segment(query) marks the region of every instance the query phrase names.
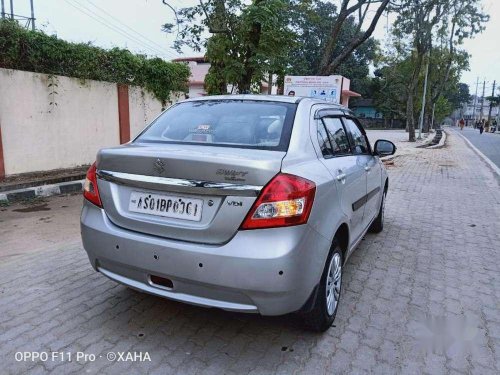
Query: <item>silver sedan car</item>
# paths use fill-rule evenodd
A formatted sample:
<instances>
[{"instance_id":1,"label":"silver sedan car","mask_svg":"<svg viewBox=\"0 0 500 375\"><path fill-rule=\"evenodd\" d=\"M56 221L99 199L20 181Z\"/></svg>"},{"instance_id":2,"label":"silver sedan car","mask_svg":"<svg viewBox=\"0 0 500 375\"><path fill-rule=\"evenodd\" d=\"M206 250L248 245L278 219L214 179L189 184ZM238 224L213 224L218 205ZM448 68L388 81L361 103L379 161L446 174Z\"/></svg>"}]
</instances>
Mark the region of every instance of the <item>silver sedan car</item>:
<instances>
[{"instance_id":1,"label":"silver sedan car","mask_svg":"<svg viewBox=\"0 0 500 375\"><path fill-rule=\"evenodd\" d=\"M391 142L379 139L372 148L362 127L347 108L309 98L274 96L233 95L198 98L177 103L164 112L131 142L121 146L101 150L87 175L84 190L84 204L81 216L81 231L84 247L95 270L115 281L144 292L196 305L266 315L280 315L298 311L311 329L323 331L330 327L335 317L341 293L343 265L367 231L379 232L383 229L385 197L388 189L388 177L379 157L393 154L397 148Z\"/></svg>"}]
</instances>

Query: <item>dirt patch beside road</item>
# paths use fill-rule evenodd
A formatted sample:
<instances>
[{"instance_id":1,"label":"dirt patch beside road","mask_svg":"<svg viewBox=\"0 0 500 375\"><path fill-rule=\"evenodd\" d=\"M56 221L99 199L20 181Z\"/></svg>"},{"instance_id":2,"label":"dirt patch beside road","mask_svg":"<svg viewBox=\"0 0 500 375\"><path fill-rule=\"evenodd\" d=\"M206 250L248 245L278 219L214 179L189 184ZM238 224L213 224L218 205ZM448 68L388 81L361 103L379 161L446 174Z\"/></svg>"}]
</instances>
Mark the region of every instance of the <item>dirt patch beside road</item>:
<instances>
[{"instance_id":1,"label":"dirt patch beside road","mask_svg":"<svg viewBox=\"0 0 500 375\"><path fill-rule=\"evenodd\" d=\"M82 205L82 197L80 192L76 194L60 196L17 203L5 206L0 206L0 261L5 258L55 247L68 243L80 243L79 216Z\"/></svg>"}]
</instances>

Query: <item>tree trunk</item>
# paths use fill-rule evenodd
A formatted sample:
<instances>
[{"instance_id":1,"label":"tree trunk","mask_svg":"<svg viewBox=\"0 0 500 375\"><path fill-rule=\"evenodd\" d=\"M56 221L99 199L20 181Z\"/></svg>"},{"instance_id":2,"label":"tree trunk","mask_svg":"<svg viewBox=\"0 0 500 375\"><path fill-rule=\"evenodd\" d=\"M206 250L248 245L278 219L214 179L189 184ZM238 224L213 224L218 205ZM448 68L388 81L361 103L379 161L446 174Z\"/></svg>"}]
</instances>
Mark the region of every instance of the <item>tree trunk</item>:
<instances>
[{"instance_id":1,"label":"tree trunk","mask_svg":"<svg viewBox=\"0 0 500 375\"><path fill-rule=\"evenodd\" d=\"M408 94L407 106L406 111L407 122L406 120L407 127L409 134L409 141L412 142L416 142L415 131L414 106L414 90L413 88L411 93L410 91Z\"/></svg>"},{"instance_id":2,"label":"tree trunk","mask_svg":"<svg viewBox=\"0 0 500 375\"><path fill-rule=\"evenodd\" d=\"M348 15L344 9L341 10L332 27L330 33L327 43L323 51L323 55L321 59L318 71L320 75L330 75L330 69L329 65L332 58L333 52L341 31L342 26L346 19Z\"/></svg>"},{"instance_id":3,"label":"tree trunk","mask_svg":"<svg viewBox=\"0 0 500 375\"><path fill-rule=\"evenodd\" d=\"M253 73L253 69L247 68L244 73L237 85L239 94L249 94L250 92L252 80Z\"/></svg>"},{"instance_id":4,"label":"tree trunk","mask_svg":"<svg viewBox=\"0 0 500 375\"><path fill-rule=\"evenodd\" d=\"M248 42L245 53L244 60L244 73L240 79L238 83L238 89L240 94L245 93L249 93L250 91L255 72L254 62L250 61L254 58L259 46L261 37L262 27L261 23L257 22L254 22L248 36ZM263 0L255 0L254 6L256 6L263 2Z\"/></svg>"},{"instance_id":5,"label":"tree trunk","mask_svg":"<svg viewBox=\"0 0 500 375\"><path fill-rule=\"evenodd\" d=\"M430 129L431 120L431 113L432 109L430 109L427 107L424 119L423 130L424 133L428 133Z\"/></svg>"},{"instance_id":6,"label":"tree trunk","mask_svg":"<svg viewBox=\"0 0 500 375\"><path fill-rule=\"evenodd\" d=\"M352 38L348 45L341 50L337 56L333 57L333 52L340 35L344 23L349 16L354 12L359 10L368 1L358 0L357 4L347 8L349 1L344 1L331 29L327 44L322 52L322 56L318 71L320 75L328 75L333 73L351 54L371 36L382 14L389 4L389 0L382 0L367 30Z\"/></svg>"},{"instance_id":7,"label":"tree trunk","mask_svg":"<svg viewBox=\"0 0 500 375\"><path fill-rule=\"evenodd\" d=\"M409 81L407 85L407 102L406 113L407 123L406 127L409 134L409 142L416 142L415 135L415 128L414 105L414 99L416 95L416 89L418 82L418 80L422 66L424 53L417 47L415 51L416 57L414 64L413 71Z\"/></svg>"}]
</instances>

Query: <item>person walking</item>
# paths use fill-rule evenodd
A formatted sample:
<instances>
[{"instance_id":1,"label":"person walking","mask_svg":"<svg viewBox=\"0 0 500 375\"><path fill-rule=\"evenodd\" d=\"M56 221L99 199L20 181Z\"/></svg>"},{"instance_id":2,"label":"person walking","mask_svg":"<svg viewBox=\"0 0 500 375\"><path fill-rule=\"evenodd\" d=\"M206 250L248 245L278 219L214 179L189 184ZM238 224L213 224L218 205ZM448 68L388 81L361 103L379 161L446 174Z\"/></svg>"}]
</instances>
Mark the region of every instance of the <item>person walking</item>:
<instances>
[{"instance_id":1,"label":"person walking","mask_svg":"<svg viewBox=\"0 0 500 375\"><path fill-rule=\"evenodd\" d=\"M461 118L459 122L460 130L463 130L464 126L465 126L465 122L464 118Z\"/></svg>"},{"instance_id":2,"label":"person walking","mask_svg":"<svg viewBox=\"0 0 500 375\"><path fill-rule=\"evenodd\" d=\"M484 130L484 121L486 120L482 119L479 124L479 128L480 134L482 134Z\"/></svg>"}]
</instances>

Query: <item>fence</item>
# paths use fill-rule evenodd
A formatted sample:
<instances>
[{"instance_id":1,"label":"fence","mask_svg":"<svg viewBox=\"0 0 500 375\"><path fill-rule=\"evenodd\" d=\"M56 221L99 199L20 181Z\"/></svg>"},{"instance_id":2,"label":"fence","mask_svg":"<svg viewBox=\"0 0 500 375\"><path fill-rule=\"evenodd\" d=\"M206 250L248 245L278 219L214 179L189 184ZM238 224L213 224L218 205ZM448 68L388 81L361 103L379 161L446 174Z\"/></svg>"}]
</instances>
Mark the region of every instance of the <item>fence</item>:
<instances>
[{"instance_id":1,"label":"fence","mask_svg":"<svg viewBox=\"0 0 500 375\"><path fill-rule=\"evenodd\" d=\"M404 129L406 126L406 121L398 119L385 119L365 118L360 118L360 121L365 129Z\"/></svg>"}]
</instances>

